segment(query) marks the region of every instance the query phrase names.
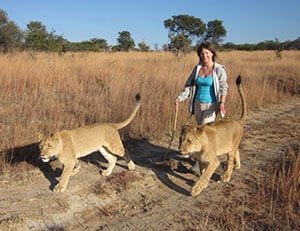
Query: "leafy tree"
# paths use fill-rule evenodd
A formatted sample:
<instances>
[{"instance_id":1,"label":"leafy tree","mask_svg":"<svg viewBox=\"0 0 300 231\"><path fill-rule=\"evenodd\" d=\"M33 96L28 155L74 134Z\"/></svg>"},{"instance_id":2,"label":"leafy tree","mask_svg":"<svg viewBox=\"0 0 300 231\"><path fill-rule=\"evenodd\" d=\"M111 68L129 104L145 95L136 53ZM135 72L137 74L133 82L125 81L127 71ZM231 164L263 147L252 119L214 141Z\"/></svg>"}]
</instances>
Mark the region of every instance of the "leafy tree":
<instances>
[{"instance_id":1,"label":"leafy tree","mask_svg":"<svg viewBox=\"0 0 300 231\"><path fill-rule=\"evenodd\" d=\"M106 40L104 39L102 39L94 38L90 40L93 45L94 48L92 49L95 51L107 50L109 47Z\"/></svg>"},{"instance_id":2,"label":"leafy tree","mask_svg":"<svg viewBox=\"0 0 300 231\"><path fill-rule=\"evenodd\" d=\"M27 29L25 37L25 44L26 48L27 48L40 51L48 51L61 52L64 50L65 44L68 42L61 36L56 35L54 30L53 30L49 33L46 29L46 28L41 22L37 21L32 21L28 24L27 25Z\"/></svg>"},{"instance_id":3,"label":"leafy tree","mask_svg":"<svg viewBox=\"0 0 300 231\"><path fill-rule=\"evenodd\" d=\"M177 53L179 51L183 51L185 52L187 47L190 46L191 43L194 38L197 38L202 37L206 30L205 24L201 19L193 17L194 16L184 15L179 15L177 16L172 16L172 19L168 19L164 21L164 24L165 28L169 29L169 34L168 36L170 40L170 48L171 50L175 49Z\"/></svg>"},{"instance_id":4,"label":"leafy tree","mask_svg":"<svg viewBox=\"0 0 300 231\"><path fill-rule=\"evenodd\" d=\"M105 39L103 39L93 38L88 41L76 42L67 42L69 41L64 42L63 47L64 50L67 51L79 52L82 51L92 51L96 52L109 49L109 45L107 43Z\"/></svg>"},{"instance_id":5,"label":"leafy tree","mask_svg":"<svg viewBox=\"0 0 300 231\"><path fill-rule=\"evenodd\" d=\"M135 47L135 43L131 36L130 32L126 31L121 31L123 32L119 32L119 37L117 39L118 45L113 49L120 51L129 51L129 50L134 48Z\"/></svg>"},{"instance_id":6,"label":"leafy tree","mask_svg":"<svg viewBox=\"0 0 300 231\"><path fill-rule=\"evenodd\" d=\"M222 24L223 22L219 20L214 20L207 23L207 27L205 35L205 40L208 40L215 44L219 45L223 40L223 37L225 37L227 33L227 32L223 25Z\"/></svg>"},{"instance_id":7,"label":"leafy tree","mask_svg":"<svg viewBox=\"0 0 300 231\"><path fill-rule=\"evenodd\" d=\"M55 31L52 31L52 32L48 34L47 41L47 49L50 51L58 52L62 52L65 51L65 44L68 41L61 36L55 34Z\"/></svg>"},{"instance_id":8,"label":"leafy tree","mask_svg":"<svg viewBox=\"0 0 300 231\"><path fill-rule=\"evenodd\" d=\"M144 52L148 52L150 48L145 42L140 42L139 44L138 42L139 49Z\"/></svg>"},{"instance_id":9,"label":"leafy tree","mask_svg":"<svg viewBox=\"0 0 300 231\"><path fill-rule=\"evenodd\" d=\"M203 35L206 29L204 24L201 19L193 17L194 16L184 15L180 15L176 16L172 16L172 19L168 19L164 21L164 26L169 29L170 33L175 33L175 35L182 35L182 34L189 38L192 37L198 37Z\"/></svg>"},{"instance_id":10,"label":"leafy tree","mask_svg":"<svg viewBox=\"0 0 300 231\"><path fill-rule=\"evenodd\" d=\"M22 45L22 40L23 36L22 32L16 24L8 19L7 14L6 12L0 9L0 49L5 52L10 50L14 48L20 48Z\"/></svg>"},{"instance_id":11,"label":"leafy tree","mask_svg":"<svg viewBox=\"0 0 300 231\"><path fill-rule=\"evenodd\" d=\"M48 33L45 26L40 22L36 21L31 21L27 26L28 29L27 30L25 38L25 43L26 47L34 50L45 51L49 50L48 49L47 38L48 40Z\"/></svg>"},{"instance_id":12,"label":"leafy tree","mask_svg":"<svg viewBox=\"0 0 300 231\"><path fill-rule=\"evenodd\" d=\"M296 40L292 41L287 41L284 43L283 44L284 48L287 49L300 50L300 38L299 36Z\"/></svg>"},{"instance_id":13,"label":"leafy tree","mask_svg":"<svg viewBox=\"0 0 300 231\"><path fill-rule=\"evenodd\" d=\"M180 54L185 54L189 52L192 41L192 40L187 37L187 36L183 34L180 34L171 38L170 49L173 52L178 56L182 55Z\"/></svg>"}]
</instances>

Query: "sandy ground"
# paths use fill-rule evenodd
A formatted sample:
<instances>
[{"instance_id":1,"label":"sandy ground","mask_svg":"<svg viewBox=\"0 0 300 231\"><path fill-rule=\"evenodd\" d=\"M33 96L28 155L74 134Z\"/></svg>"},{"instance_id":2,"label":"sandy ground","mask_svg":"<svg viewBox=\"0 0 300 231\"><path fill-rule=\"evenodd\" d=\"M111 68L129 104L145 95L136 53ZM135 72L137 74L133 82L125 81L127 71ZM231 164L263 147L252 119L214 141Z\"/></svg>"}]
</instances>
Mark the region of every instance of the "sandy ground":
<instances>
[{"instance_id":1,"label":"sandy ground","mask_svg":"<svg viewBox=\"0 0 300 231\"><path fill-rule=\"evenodd\" d=\"M159 164L165 154L175 159L175 153L178 143L177 137L173 142L170 150L166 149L168 142L161 143L144 140L136 140L124 143L136 165L136 171L127 171L124 160L120 159L111 176L105 178L99 174L99 170L106 167L106 163L97 152L81 160L81 169L77 175L71 178L67 190L63 193L56 193L51 190L58 181L61 173L60 165L55 161L50 164L39 164L32 170L13 174L7 173L0 177L0 230L230 230L229 219L237 220L234 227L240 230L254 230L255 221L250 219L254 208L247 207L245 202L251 198L257 193L255 187L266 178L266 169L273 160L282 156L290 145L299 144L300 128L300 98L295 98L287 103L273 106L249 115L245 129L245 133L240 148L242 169L234 171L231 182L225 184L219 181L220 176L224 171L224 164L220 165L206 189L198 197L191 197L189 193L192 186L197 177L188 170L189 164L185 161L180 161L177 169L171 170L167 166ZM30 144L25 147L20 147L15 155L31 152L35 155L37 144ZM261 200L261 204L268 203ZM244 215L239 215L242 210Z\"/></svg>"}]
</instances>

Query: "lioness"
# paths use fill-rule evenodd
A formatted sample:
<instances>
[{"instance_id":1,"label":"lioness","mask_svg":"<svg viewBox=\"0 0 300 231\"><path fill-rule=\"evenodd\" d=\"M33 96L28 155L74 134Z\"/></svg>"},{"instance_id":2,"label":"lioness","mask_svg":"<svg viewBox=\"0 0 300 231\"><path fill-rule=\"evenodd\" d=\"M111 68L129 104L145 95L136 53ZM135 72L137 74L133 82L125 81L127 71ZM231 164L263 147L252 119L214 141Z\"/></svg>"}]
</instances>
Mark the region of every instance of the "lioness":
<instances>
[{"instance_id":1,"label":"lioness","mask_svg":"<svg viewBox=\"0 0 300 231\"><path fill-rule=\"evenodd\" d=\"M129 169L132 170L136 167L128 154L126 153L119 134L118 130L128 125L134 118L140 106L140 94L136 94L136 105L128 118L124 121L120 123L99 123L82 127L72 130L63 130L49 136L41 137L39 145L40 149L40 155L43 162L47 162L56 157L64 166L64 168L59 183L55 186L54 191L64 192L70 177L76 174L80 168L78 162L78 158L83 157L96 151L100 151L101 153L108 162L108 168L100 173L105 176L110 175L116 163L117 159L116 155L124 157Z\"/></svg>"},{"instance_id":2,"label":"lioness","mask_svg":"<svg viewBox=\"0 0 300 231\"><path fill-rule=\"evenodd\" d=\"M219 164L218 156L223 154L228 153L228 165L226 173L222 177L223 182L228 182L230 179L232 174L234 163L235 161L235 168L240 169L240 157L238 148L243 135L243 128L246 118L246 102L245 97L241 83L241 78L239 75L236 80L236 84L242 103L242 114L239 120L219 120L206 125L196 126L183 126L179 143L179 151L184 157L188 157L193 152L198 161L205 166L199 179L192 188L191 193L192 197L198 195L207 185L209 181Z\"/></svg>"}]
</instances>

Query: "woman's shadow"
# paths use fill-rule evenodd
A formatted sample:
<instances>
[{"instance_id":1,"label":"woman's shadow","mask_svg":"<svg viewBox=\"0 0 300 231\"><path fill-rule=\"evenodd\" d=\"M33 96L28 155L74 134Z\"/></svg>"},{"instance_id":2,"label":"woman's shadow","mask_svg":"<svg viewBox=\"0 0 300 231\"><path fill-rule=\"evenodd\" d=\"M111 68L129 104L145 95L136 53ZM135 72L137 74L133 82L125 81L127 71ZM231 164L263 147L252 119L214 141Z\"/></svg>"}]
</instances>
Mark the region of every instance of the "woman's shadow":
<instances>
[{"instance_id":1,"label":"woman's shadow","mask_svg":"<svg viewBox=\"0 0 300 231\"><path fill-rule=\"evenodd\" d=\"M186 189L180 186L172 181L169 176L174 177L182 181L191 186L194 182L177 173L187 173L190 171L180 164L174 167L170 160L180 163L180 159L176 150L171 149L153 144L152 144L146 139L132 139L124 143L126 148L134 162L138 165L152 170L160 181L168 187L173 190L181 194L186 195L190 195L190 192Z\"/></svg>"}]
</instances>

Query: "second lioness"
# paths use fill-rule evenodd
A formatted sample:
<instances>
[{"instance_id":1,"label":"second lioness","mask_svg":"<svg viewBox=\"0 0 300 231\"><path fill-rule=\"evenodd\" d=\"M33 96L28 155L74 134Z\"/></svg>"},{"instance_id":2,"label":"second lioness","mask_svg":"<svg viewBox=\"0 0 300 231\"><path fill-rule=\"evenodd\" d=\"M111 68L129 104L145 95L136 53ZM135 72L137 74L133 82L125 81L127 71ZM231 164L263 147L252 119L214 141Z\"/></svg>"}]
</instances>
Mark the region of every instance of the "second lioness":
<instances>
[{"instance_id":1,"label":"second lioness","mask_svg":"<svg viewBox=\"0 0 300 231\"><path fill-rule=\"evenodd\" d=\"M234 165L236 169L240 169L240 157L238 148L243 135L243 127L246 117L246 102L245 97L241 83L241 78L239 75L236 80L236 84L242 101L242 114L240 120L220 120L206 125L196 126L183 126L180 139L179 150L182 155L186 157L193 153L202 166L204 165L205 167L202 174L199 179L193 187L191 191L191 195L194 196L198 195L207 185L211 177L220 163L217 156L228 153L228 166L226 171L222 178L223 182L228 182L231 177Z\"/></svg>"},{"instance_id":2,"label":"second lioness","mask_svg":"<svg viewBox=\"0 0 300 231\"><path fill-rule=\"evenodd\" d=\"M43 162L47 162L56 157L64 166L64 168L59 182L53 190L62 192L66 189L70 176L74 175L79 171L78 158L83 157L96 151L100 151L108 162L108 168L101 173L106 176L110 175L117 161L117 156L122 156L126 161L129 169L131 170L135 169L135 165L126 152L122 143L118 130L128 125L134 118L140 106L140 95L136 94L136 105L128 118L124 121L120 123L99 123L82 127L72 130L64 130L53 134L49 136L40 137L41 139L39 146Z\"/></svg>"}]
</instances>

